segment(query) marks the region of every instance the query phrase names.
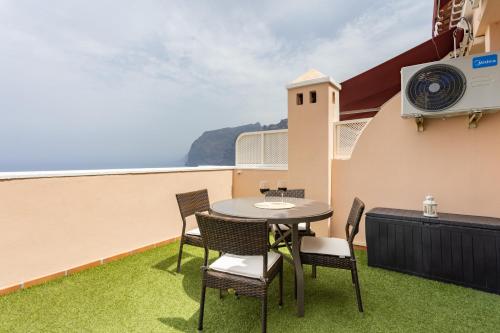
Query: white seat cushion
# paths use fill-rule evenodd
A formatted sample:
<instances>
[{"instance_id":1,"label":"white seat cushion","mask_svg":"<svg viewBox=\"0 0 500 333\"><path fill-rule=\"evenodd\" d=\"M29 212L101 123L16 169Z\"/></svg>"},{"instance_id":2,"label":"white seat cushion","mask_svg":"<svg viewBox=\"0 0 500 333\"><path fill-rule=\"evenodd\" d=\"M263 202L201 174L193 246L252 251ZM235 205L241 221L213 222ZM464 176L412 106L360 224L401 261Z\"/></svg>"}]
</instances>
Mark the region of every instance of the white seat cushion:
<instances>
[{"instance_id":1,"label":"white seat cushion","mask_svg":"<svg viewBox=\"0 0 500 333\"><path fill-rule=\"evenodd\" d=\"M307 230L307 224L304 222L298 224L298 229L299 231L303 231ZM284 224L280 224L278 225L281 230L287 230L290 228L286 225Z\"/></svg>"},{"instance_id":2,"label":"white seat cushion","mask_svg":"<svg viewBox=\"0 0 500 333\"><path fill-rule=\"evenodd\" d=\"M209 266L210 269L218 271L257 279L263 277L262 267L263 268L263 256L240 256L229 254L224 254ZM268 271L273 266L280 257L280 255L274 252L268 252L268 264L267 262Z\"/></svg>"},{"instance_id":3,"label":"white seat cushion","mask_svg":"<svg viewBox=\"0 0 500 333\"><path fill-rule=\"evenodd\" d=\"M350 251L348 242L346 240L338 238L320 237L314 237L306 236L302 238L301 247L301 252L307 253L329 255L343 257L350 257Z\"/></svg>"},{"instance_id":4,"label":"white seat cushion","mask_svg":"<svg viewBox=\"0 0 500 333\"><path fill-rule=\"evenodd\" d=\"M197 236L201 236L201 234L199 228L195 228L195 229L190 230L185 233L188 235Z\"/></svg>"}]
</instances>

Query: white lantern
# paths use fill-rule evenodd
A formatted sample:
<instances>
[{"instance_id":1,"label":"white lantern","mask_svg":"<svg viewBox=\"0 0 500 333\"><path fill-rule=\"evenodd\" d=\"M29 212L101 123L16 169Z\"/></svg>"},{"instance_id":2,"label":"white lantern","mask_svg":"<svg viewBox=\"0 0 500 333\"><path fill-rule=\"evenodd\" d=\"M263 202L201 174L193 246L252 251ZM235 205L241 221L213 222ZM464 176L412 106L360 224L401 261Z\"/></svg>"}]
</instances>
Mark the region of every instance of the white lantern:
<instances>
[{"instance_id":1,"label":"white lantern","mask_svg":"<svg viewBox=\"0 0 500 333\"><path fill-rule=\"evenodd\" d=\"M438 216L437 211L437 204L432 195L428 195L424 198L426 199L423 202L423 215L427 217L436 217Z\"/></svg>"}]
</instances>

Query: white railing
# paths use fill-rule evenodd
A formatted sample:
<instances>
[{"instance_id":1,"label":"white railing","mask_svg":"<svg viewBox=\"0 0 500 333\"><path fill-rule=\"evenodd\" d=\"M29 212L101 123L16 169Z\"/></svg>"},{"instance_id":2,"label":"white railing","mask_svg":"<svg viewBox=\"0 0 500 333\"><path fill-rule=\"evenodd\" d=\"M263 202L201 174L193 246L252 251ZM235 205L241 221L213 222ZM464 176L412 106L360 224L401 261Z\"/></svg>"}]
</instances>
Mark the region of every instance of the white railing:
<instances>
[{"instance_id":1,"label":"white railing","mask_svg":"<svg viewBox=\"0 0 500 333\"><path fill-rule=\"evenodd\" d=\"M463 11L466 0L452 0L450 11L449 28L450 29L452 29L456 27L460 21L463 16Z\"/></svg>"},{"instance_id":2,"label":"white railing","mask_svg":"<svg viewBox=\"0 0 500 333\"><path fill-rule=\"evenodd\" d=\"M371 120L371 118L367 118L363 119L359 119L338 122L334 124L334 159L349 159L352 153L359 138L366 127Z\"/></svg>"},{"instance_id":3,"label":"white railing","mask_svg":"<svg viewBox=\"0 0 500 333\"><path fill-rule=\"evenodd\" d=\"M237 139L235 145L235 163L237 167L260 167L283 168L287 168L288 164L288 129L276 130L252 132L248 132L240 134Z\"/></svg>"}]
</instances>

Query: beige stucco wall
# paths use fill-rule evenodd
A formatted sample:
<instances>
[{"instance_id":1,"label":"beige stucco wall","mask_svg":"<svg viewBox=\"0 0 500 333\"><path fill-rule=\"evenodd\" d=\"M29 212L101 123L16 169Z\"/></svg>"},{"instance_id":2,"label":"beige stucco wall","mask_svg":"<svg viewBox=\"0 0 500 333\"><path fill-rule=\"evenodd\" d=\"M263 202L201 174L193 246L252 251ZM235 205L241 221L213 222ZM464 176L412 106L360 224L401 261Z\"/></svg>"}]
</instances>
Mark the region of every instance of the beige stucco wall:
<instances>
[{"instance_id":1,"label":"beige stucco wall","mask_svg":"<svg viewBox=\"0 0 500 333\"><path fill-rule=\"evenodd\" d=\"M330 203L331 197L331 160L333 149L333 125L335 114L335 108L338 108L338 90L328 82L308 85L288 89L288 171L290 188L304 188L306 192L306 198ZM317 222L310 225L318 235L327 236L329 232L329 220ZM317 102L313 104L309 102L309 91L316 91L317 97ZM304 97L303 105L296 105L296 93L302 93ZM332 94L335 90L336 101L332 101Z\"/></svg>"},{"instance_id":2,"label":"beige stucco wall","mask_svg":"<svg viewBox=\"0 0 500 333\"><path fill-rule=\"evenodd\" d=\"M500 21L500 1L496 0L481 0L478 7L473 10L471 19L473 28L473 34L475 38L485 35L488 29L488 26L499 21Z\"/></svg>"},{"instance_id":3,"label":"beige stucco wall","mask_svg":"<svg viewBox=\"0 0 500 333\"><path fill-rule=\"evenodd\" d=\"M288 170L276 170L254 169L235 169L233 176L233 197L240 197L261 196L259 189L259 182L265 180L270 183L271 188L277 188L277 180L288 180Z\"/></svg>"},{"instance_id":4,"label":"beige stucco wall","mask_svg":"<svg viewBox=\"0 0 500 333\"><path fill-rule=\"evenodd\" d=\"M500 22L490 24L486 29L485 40L485 46L486 52L488 52L500 49ZM499 2L499 7L500 7L500 3ZM499 9L500 12L500 8Z\"/></svg>"},{"instance_id":5,"label":"beige stucco wall","mask_svg":"<svg viewBox=\"0 0 500 333\"><path fill-rule=\"evenodd\" d=\"M425 132L418 133L413 120L400 118L401 98L399 93L385 104L360 137L350 160L333 160L332 165L332 205L334 209L334 217L331 229L333 235L345 238L343 229L354 196L358 196L367 204L367 210L377 206L396 208L421 210L424 197L428 193L435 196L439 204L438 211L445 212L500 217L500 112L485 114L476 129L468 129L466 116L443 119L425 119ZM480 9L475 12L475 27L486 30L485 41L488 51L500 51L500 25L498 21L500 13L500 2L483 1ZM361 244L365 243L364 220L357 241Z\"/></svg>"},{"instance_id":6,"label":"beige stucco wall","mask_svg":"<svg viewBox=\"0 0 500 333\"><path fill-rule=\"evenodd\" d=\"M174 194L207 187L211 202L231 198L233 170L213 171L160 173L154 174L120 175L25 179L0 181L0 288L54 273L147 245L180 236L181 222Z\"/></svg>"},{"instance_id":7,"label":"beige stucco wall","mask_svg":"<svg viewBox=\"0 0 500 333\"><path fill-rule=\"evenodd\" d=\"M367 204L367 210L377 206L420 210L424 196L429 193L437 197L438 211L500 217L500 113L488 114L482 118L477 129L468 129L466 116L443 119L425 119L425 132L418 133L413 120L405 120L400 117L400 95L398 94L384 105L381 110L368 126L360 138L350 160L333 160L333 196L334 220L332 224L333 235L344 237L343 229L354 196L358 196ZM357 239L361 243L365 242L364 222Z\"/></svg>"}]
</instances>

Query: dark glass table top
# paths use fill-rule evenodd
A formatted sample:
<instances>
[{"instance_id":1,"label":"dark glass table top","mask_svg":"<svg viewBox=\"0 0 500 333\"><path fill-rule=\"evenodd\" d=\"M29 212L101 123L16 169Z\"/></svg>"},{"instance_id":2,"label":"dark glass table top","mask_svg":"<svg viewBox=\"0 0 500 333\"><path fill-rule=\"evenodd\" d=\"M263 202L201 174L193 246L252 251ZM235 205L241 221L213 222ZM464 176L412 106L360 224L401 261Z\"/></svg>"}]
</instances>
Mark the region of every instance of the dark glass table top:
<instances>
[{"instance_id":1,"label":"dark glass table top","mask_svg":"<svg viewBox=\"0 0 500 333\"><path fill-rule=\"evenodd\" d=\"M317 201L307 199L291 198L286 198L286 202L295 203L295 207L287 209L264 209L255 207L253 204L264 201L264 197L247 197L245 198L238 198L215 202L212 206L212 211L218 214L231 217L248 218L263 219L267 219L269 223L282 223L291 224L295 223L320 221L328 218L332 216L333 212L329 204ZM268 196L267 201L281 201L281 198L269 198Z\"/></svg>"}]
</instances>

